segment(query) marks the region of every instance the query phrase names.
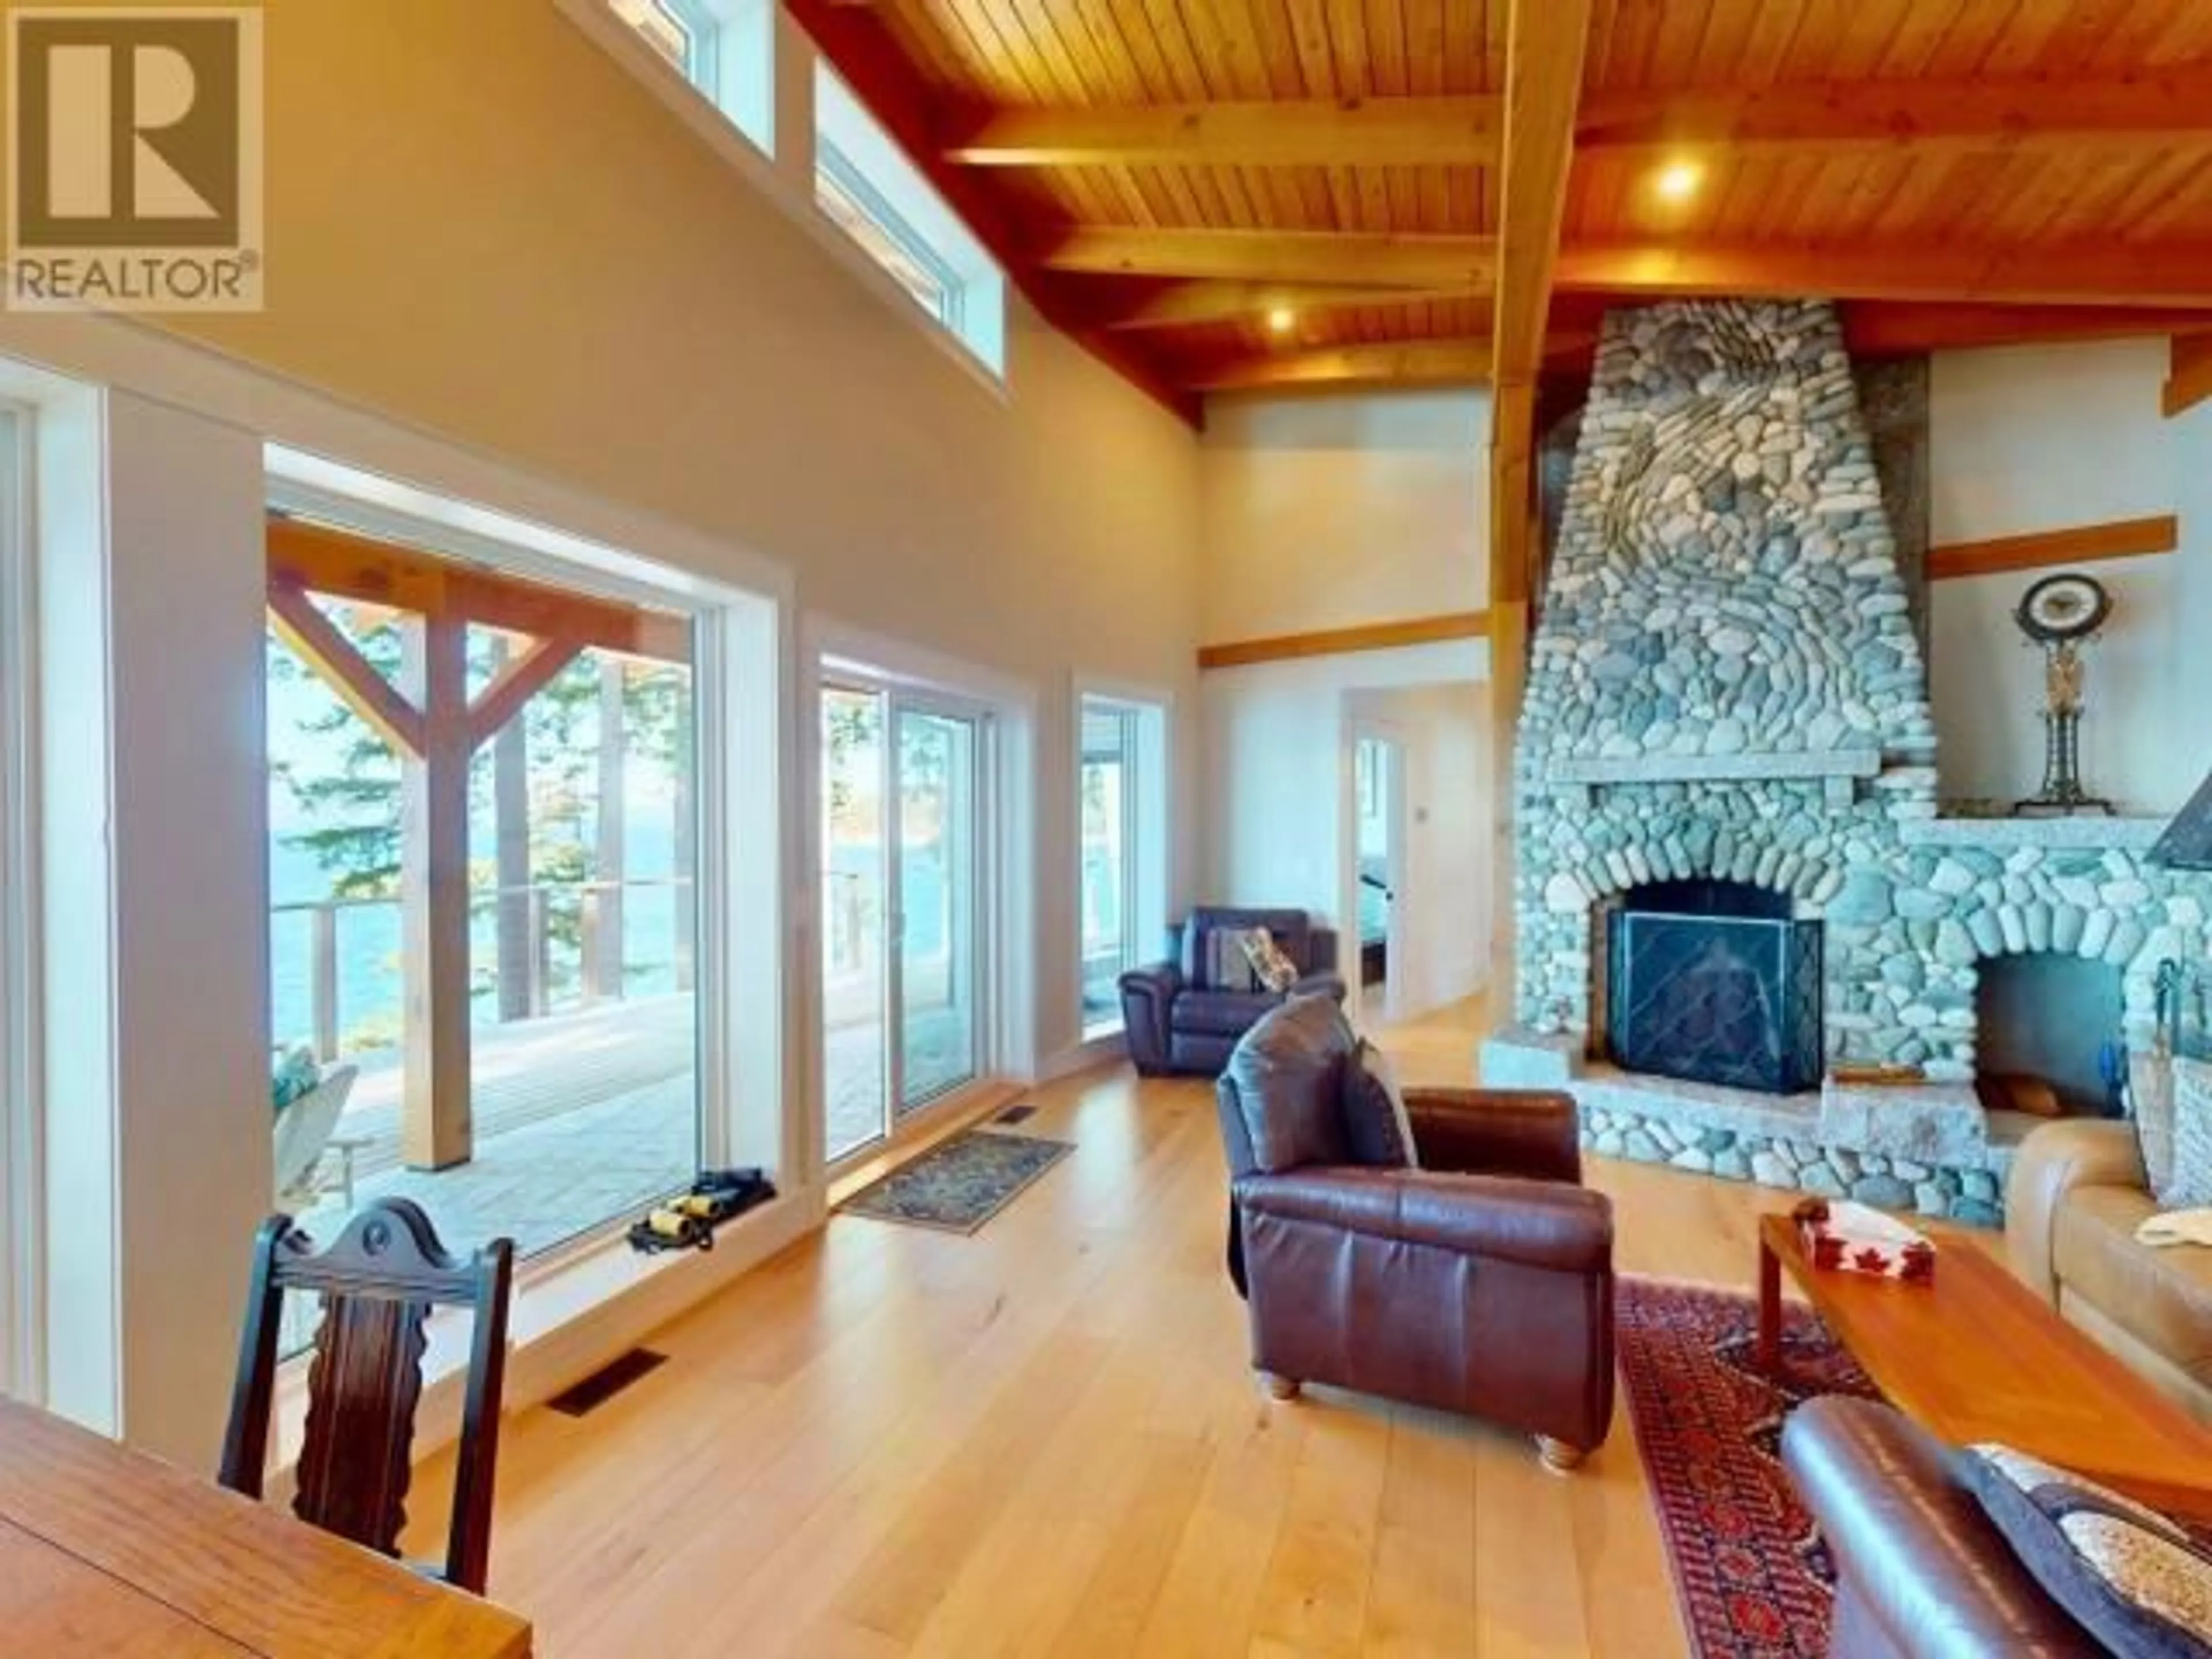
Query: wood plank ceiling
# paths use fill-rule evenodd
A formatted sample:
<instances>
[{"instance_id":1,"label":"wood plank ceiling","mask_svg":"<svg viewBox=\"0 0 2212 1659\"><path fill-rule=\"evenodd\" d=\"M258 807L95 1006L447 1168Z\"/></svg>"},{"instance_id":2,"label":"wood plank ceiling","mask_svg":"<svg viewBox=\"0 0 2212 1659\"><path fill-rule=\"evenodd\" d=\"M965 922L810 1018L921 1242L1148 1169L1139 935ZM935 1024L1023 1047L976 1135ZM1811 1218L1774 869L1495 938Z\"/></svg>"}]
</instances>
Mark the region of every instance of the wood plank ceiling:
<instances>
[{"instance_id":1,"label":"wood plank ceiling","mask_svg":"<svg viewBox=\"0 0 2212 1659\"><path fill-rule=\"evenodd\" d=\"M793 0L799 21L999 252L1039 308L1137 380L1176 400L1211 386L1477 378L1486 362L1499 255L1510 0ZM1831 295L1845 300L1855 342L1869 349L2212 327L2212 4L2204 0L1592 0L1544 349L1554 360L1586 349L1606 306L1667 292Z\"/></svg>"}]
</instances>

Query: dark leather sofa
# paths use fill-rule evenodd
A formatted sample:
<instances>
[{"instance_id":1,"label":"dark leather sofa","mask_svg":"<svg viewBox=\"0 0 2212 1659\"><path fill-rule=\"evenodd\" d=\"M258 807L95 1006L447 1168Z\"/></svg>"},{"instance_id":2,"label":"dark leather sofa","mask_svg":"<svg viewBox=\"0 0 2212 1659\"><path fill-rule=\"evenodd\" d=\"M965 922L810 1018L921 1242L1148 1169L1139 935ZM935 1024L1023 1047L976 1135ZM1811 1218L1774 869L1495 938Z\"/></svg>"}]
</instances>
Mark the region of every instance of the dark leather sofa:
<instances>
[{"instance_id":1,"label":"dark leather sofa","mask_svg":"<svg viewBox=\"0 0 2212 1659\"><path fill-rule=\"evenodd\" d=\"M1312 926L1305 912L1291 909L1200 907L1182 926L1171 929L1170 960L1124 973L1119 981L1128 1051L1139 1073L1149 1076L1176 1074L1218 1075L1238 1041L1262 1016L1292 996L1322 994L1341 1001L1346 988L1334 969L1337 940L1334 930ZM1208 938L1218 927L1245 929L1264 926L1302 972L1299 982L1286 994L1226 990L1210 982Z\"/></svg>"},{"instance_id":2,"label":"dark leather sofa","mask_svg":"<svg viewBox=\"0 0 2212 1659\"><path fill-rule=\"evenodd\" d=\"M1942 1444L1887 1405L1830 1396L1809 1401L1790 1415L1782 1438L1784 1465L1826 1539L1838 1578L1829 1653L1838 1659L2086 1659L2107 1651L2041 1589L1953 1471Z\"/></svg>"},{"instance_id":3,"label":"dark leather sofa","mask_svg":"<svg viewBox=\"0 0 2212 1659\"><path fill-rule=\"evenodd\" d=\"M1231 1275L1248 1297L1253 1364L1273 1394L1288 1399L1309 1381L1489 1419L1536 1436L1547 1465L1570 1469L1607 1436L1614 1392L1613 1228L1610 1201L1582 1186L1575 1103L1564 1094L1419 1089L1406 1095L1419 1168L1352 1164L1341 1101L1358 1039L1332 1001L1304 998L1266 1016L1238 1045L1216 1088L1231 1177Z\"/></svg>"}]
</instances>

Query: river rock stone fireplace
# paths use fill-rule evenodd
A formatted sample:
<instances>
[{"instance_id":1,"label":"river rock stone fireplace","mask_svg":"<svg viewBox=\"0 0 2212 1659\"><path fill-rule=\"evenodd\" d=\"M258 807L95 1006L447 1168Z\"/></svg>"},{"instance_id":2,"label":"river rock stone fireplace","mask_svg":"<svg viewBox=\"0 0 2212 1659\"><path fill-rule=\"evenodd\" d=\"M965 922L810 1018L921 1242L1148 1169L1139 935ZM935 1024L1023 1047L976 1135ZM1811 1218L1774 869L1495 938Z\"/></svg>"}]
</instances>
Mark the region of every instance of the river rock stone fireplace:
<instances>
[{"instance_id":1,"label":"river rock stone fireplace","mask_svg":"<svg viewBox=\"0 0 2212 1659\"><path fill-rule=\"evenodd\" d=\"M2110 964L2122 977L2120 1029L2085 1036L2138 1052L2151 1041L2157 963L2203 952L2207 878L2148 866L2143 856L2162 824L2142 818L1977 819L1941 817L1927 672L1833 307L1819 302L1686 301L1615 313L1607 320L1534 638L1516 758L1518 990L1515 1024L1484 1046L1487 1082L1570 1087L1583 1103L1586 1137L1599 1152L1986 1223L1998 1221L2002 1179L2024 1121L1985 1110L1976 1091L1978 965L1989 957L2049 951ZM1695 990L1679 1006L1703 1011L1674 1042L1704 1059L1654 1068L1653 1032L1634 1028L1633 939L1667 933L1651 916L1696 917L1685 893L1754 893L1778 931L1677 929L1671 960L1705 966L1707 989L1734 988L1733 1027ZM1747 1040L1761 996L1780 1037L1813 1022L1816 1059L1761 1079L1717 1061L1716 1042ZM1836 1064L1913 1068L1911 1085L1840 1083L1819 1073Z\"/></svg>"}]
</instances>

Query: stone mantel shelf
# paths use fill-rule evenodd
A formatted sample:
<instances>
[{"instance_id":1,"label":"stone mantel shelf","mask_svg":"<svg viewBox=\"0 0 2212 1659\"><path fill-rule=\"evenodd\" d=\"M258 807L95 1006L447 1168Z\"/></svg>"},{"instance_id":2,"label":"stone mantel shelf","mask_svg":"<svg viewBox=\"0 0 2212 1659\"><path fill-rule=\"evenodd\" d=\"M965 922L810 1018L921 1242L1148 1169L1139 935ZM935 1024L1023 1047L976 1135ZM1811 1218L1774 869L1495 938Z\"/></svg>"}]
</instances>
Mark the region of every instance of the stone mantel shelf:
<instances>
[{"instance_id":1,"label":"stone mantel shelf","mask_svg":"<svg viewBox=\"0 0 2212 1659\"><path fill-rule=\"evenodd\" d=\"M1692 756L1661 754L1620 757L1559 757L1549 762L1546 775L1548 782L1572 786L1652 784L1687 781L1732 781L1784 780L1868 779L1879 775L1883 765L1880 750L1866 749L1809 752Z\"/></svg>"},{"instance_id":2,"label":"stone mantel shelf","mask_svg":"<svg viewBox=\"0 0 2212 1659\"><path fill-rule=\"evenodd\" d=\"M2092 815L2037 817L1941 817L1932 820L1899 823L1900 838L1906 847L1946 848L1969 847L1996 851L2033 848L2048 851L2145 852L2156 843L2170 820L2165 818Z\"/></svg>"}]
</instances>

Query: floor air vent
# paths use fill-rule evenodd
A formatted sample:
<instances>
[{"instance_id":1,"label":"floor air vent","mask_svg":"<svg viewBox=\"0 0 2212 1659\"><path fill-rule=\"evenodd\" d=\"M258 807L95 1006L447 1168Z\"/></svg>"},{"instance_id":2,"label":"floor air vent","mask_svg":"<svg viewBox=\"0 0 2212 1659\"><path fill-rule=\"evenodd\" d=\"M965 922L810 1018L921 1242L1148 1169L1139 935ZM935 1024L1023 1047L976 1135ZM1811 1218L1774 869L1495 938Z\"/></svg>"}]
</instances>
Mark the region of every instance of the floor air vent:
<instances>
[{"instance_id":1,"label":"floor air vent","mask_svg":"<svg viewBox=\"0 0 2212 1659\"><path fill-rule=\"evenodd\" d=\"M572 1418L582 1418L667 1362L666 1355L642 1348L632 1349L547 1401L548 1409Z\"/></svg>"},{"instance_id":2,"label":"floor air vent","mask_svg":"<svg viewBox=\"0 0 2212 1659\"><path fill-rule=\"evenodd\" d=\"M1034 1115L1037 1109L1032 1104L1022 1103L1008 1107L997 1115L994 1121L1001 1124L1017 1124L1024 1121Z\"/></svg>"}]
</instances>

